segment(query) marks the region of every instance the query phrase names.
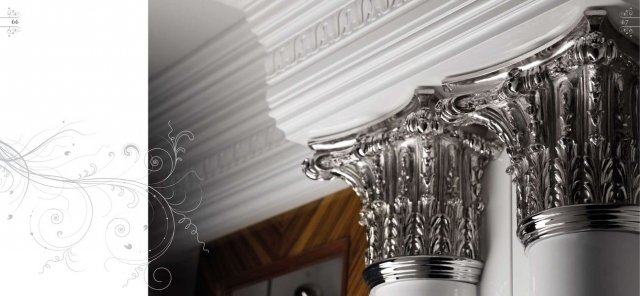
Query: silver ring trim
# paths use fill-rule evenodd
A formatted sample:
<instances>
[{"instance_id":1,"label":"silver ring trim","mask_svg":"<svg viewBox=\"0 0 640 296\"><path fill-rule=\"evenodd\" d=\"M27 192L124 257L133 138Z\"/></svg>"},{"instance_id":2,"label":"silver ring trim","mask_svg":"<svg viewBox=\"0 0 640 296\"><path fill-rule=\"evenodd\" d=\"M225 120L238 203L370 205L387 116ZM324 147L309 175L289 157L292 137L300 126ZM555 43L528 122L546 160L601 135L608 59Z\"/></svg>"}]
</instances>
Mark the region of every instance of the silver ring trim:
<instances>
[{"instance_id":1,"label":"silver ring trim","mask_svg":"<svg viewBox=\"0 0 640 296\"><path fill-rule=\"evenodd\" d=\"M517 235L526 248L533 243L542 239L570 233L590 231L612 231L619 232L640 233L640 205L635 205L587 204L589 205L574 205L548 209L523 220L518 226Z\"/></svg>"},{"instance_id":2,"label":"silver ring trim","mask_svg":"<svg viewBox=\"0 0 640 296\"><path fill-rule=\"evenodd\" d=\"M365 268L362 276L370 289L380 284L409 279L437 279L463 282L472 284L476 284L479 282L483 267L483 262L462 257L446 256L403 256L389 259L372 264Z\"/></svg>"}]
</instances>

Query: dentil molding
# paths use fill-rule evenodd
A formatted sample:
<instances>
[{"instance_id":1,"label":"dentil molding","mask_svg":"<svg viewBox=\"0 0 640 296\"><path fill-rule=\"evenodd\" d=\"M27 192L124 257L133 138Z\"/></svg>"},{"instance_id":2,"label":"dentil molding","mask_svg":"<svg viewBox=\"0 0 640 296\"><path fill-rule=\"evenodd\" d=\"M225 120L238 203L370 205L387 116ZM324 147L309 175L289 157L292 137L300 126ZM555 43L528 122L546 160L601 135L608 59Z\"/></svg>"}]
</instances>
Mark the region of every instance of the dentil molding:
<instances>
[{"instance_id":1,"label":"dentil molding","mask_svg":"<svg viewBox=\"0 0 640 296\"><path fill-rule=\"evenodd\" d=\"M362 29L371 29L374 23L392 17L394 13L411 0L355 0L346 3L335 11L291 37L268 51L266 61L267 81L276 81L281 74L294 71L293 67L316 55L321 54L326 49L339 47L337 43L346 42L349 36L356 33Z\"/></svg>"},{"instance_id":2,"label":"dentil molding","mask_svg":"<svg viewBox=\"0 0 640 296\"><path fill-rule=\"evenodd\" d=\"M249 27L243 19L179 61L150 79L149 91L150 107L149 118L150 142L157 147L162 143L152 143L166 133L167 121L177 130L191 130L195 135L195 140L187 145L178 168L183 171L196 171L203 180L193 179L183 185L195 191L202 189L204 197L201 203L196 199L185 199L181 206L187 209L198 208L189 216L198 227L201 240L208 241L255 223L343 188L342 184L313 182L299 174L298 161L308 153L307 147L286 140L283 132L275 126L275 121L268 116L268 106L265 101L266 89L264 64L265 50ZM193 240L189 237L175 241L186 244L192 244ZM183 176L181 172L176 172L175 176Z\"/></svg>"},{"instance_id":3,"label":"dentil molding","mask_svg":"<svg viewBox=\"0 0 640 296\"><path fill-rule=\"evenodd\" d=\"M552 41L576 23L585 9L593 6L628 7L633 4L620 0L574 1L565 0L519 1L412 0L284 1L248 0L225 2L244 11L251 29L267 52L264 63L267 74L267 100L271 115L289 140L303 144L313 139L368 125L398 111L408 104L415 85L438 85L445 77L491 66L519 56Z\"/></svg>"}]
</instances>

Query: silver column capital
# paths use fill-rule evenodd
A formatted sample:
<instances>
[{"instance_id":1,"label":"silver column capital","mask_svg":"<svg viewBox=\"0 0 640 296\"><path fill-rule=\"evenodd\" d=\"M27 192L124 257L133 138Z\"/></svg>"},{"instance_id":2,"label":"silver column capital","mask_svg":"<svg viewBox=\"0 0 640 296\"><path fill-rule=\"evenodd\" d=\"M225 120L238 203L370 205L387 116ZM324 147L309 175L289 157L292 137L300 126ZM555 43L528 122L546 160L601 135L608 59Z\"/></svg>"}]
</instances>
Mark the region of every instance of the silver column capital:
<instances>
[{"instance_id":1,"label":"silver column capital","mask_svg":"<svg viewBox=\"0 0 640 296\"><path fill-rule=\"evenodd\" d=\"M302 170L311 180L341 178L350 185L361 199L362 205L360 224L366 228L367 241L365 278L371 287L394 278L411 279L436 278L477 283L482 267L480 260L479 222L484 205L481 195L481 184L484 168L488 161L501 147L495 136L482 127L452 128L441 121L438 106L439 96L431 89L419 89L410 104L400 112L381 122L346 135L314 141L309 145L315 152L314 156L304 161Z\"/></svg>"},{"instance_id":2,"label":"silver column capital","mask_svg":"<svg viewBox=\"0 0 640 296\"><path fill-rule=\"evenodd\" d=\"M518 234L525 245L555 233L605 229L594 226L607 225L606 229L638 232L640 220L637 209L640 202L640 152L638 145L640 134L640 104L638 94L638 46L617 32L609 22L605 10L589 10L574 29L532 54L515 59L512 64L448 79L443 85L449 98L439 103L443 120L453 125L483 124L496 133L505 144L511 159L511 165L508 172L513 176L517 197Z\"/></svg>"}]
</instances>

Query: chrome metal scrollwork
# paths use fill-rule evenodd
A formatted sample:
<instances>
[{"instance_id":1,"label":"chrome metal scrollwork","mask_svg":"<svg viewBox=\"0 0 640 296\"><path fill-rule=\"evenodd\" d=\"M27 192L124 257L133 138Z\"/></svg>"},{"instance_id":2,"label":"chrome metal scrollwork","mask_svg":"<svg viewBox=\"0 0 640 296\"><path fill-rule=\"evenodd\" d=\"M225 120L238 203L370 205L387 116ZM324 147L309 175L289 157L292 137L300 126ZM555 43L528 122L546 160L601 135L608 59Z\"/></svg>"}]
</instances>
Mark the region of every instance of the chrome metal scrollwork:
<instances>
[{"instance_id":1,"label":"chrome metal scrollwork","mask_svg":"<svg viewBox=\"0 0 640 296\"><path fill-rule=\"evenodd\" d=\"M443 83L449 97L439 105L443 121L455 125L482 124L494 131L505 144L511 159L510 173L517 192L518 233L525 246L546 234L576 231L577 222L553 224L554 230L545 229L553 226L533 223L549 213L576 212L576 206L584 208L581 212L594 212L592 206L619 205L631 223L604 223L618 230L639 232L639 212L626 206L640 204L640 152L638 145L640 134L640 104L638 94L638 46L620 35L609 22L603 10L586 11L582 21L561 40L508 67L451 79ZM593 223L583 223L580 231L598 229Z\"/></svg>"},{"instance_id":2,"label":"chrome metal scrollwork","mask_svg":"<svg viewBox=\"0 0 640 296\"><path fill-rule=\"evenodd\" d=\"M500 149L497 139L484 128L478 127L452 129L441 121L437 108L438 99L433 90L418 90L414 99L404 110L384 121L347 136L312 142L309 146L317 152L313 157L304 161L303 170L310 179L324 179L340 178L348 183L361 198L362 206L360 224L365 227L367 240L366 261L370 273L395 262L394 258L409 256L433 256L445 258L464 258L481 265L480 259L479 224L484 205L481 195L481 181L485 165L494 153ZM377 284L376 280L368 283L372 286ZM421 262L436 262L432 260L422 260ZM472 278L480 278L477 274Z\"/></svg>"},{"instance_id":3,"label":"chrome metal scrollwork","mask_svg":"<svg viewBox=\"0 0 640 296\"><path fill-rule=\"evenodd\" d=\"M466 261L479 262L478 225L483 206L480 183L486 163L503 145L511 159L509 170L515 186L519 237L526 246L539 239L578 231L607 230L640 233L640 121L638 45L622 36L608 21L605 10L589 10L575 28L530 56L523 57L508 67L500 66L452 78L444 82L442 96L433 90L419 89L413 101L402 111L384 121L349 135L314 141L309 145L317 153L303 163L304 171L311 179L344 179L362 199L361 223L366 229L367 242L365 279L371 287L393 279L430 278L430 270L438 267L433 258L465 258L457 263L472 268ZM450 273L442 278L472 282L480 275L481 266L469 274ZM402 273L406 266L415 272Z\"/></svg>"}]
</instances>

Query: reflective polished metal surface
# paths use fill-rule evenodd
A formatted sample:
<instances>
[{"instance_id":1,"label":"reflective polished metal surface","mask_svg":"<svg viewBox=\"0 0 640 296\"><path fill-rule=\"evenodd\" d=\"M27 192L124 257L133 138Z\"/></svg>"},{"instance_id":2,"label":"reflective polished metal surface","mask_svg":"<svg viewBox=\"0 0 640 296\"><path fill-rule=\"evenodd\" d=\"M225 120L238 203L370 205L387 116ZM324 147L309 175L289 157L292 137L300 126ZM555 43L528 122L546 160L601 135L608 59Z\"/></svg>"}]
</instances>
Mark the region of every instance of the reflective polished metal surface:
<instances>
[{"instance_id":1,"label":"reflective polished metal surface","mask_svg":"<svg viewBox=\"0 0 640 296\"><path fill-rule=\"evenodd\" d=\"M636 233L640 233L640 208L636 205L610 205L602 204L596 205L590 204L588 205L576 205L560 207L547 210L541 212L524 220L519 224L517 232L519 237L525 246L539 239L570 233L589 231L612 231Z\"/></svg>"},{"instance_id":2,"label":"reflective polished metal surface","mask_svg":"<svg viewBox=\"0 0 640 296\"><path fill-rule=\"evenodd\" d=\"M400 112L383 121L358 130L312 141L309 146L317 153L303 163L303 172L313 180L340 178L349 184L362 199L361 224L367 228L367 242L365 278L370 287L393 280L437 278L476 283L481 273L479 223L484 205L481 194L481 179L487 163L503 146L512 161L508 170L515 187L519 239L527 246L542 239L567 233L602 230L640 233L640 110L638 76L638 45L622 36L609 22L605 10L589 10L575 28L526 55L487 69L447 79L441 89L418 89L413 101Z\"/></svg>"},{"instance_id":3,"label":"reflective polished metal surface","mask_svg":"<svg viewBox=\"0 0 640 296\"><path fill-rule=\"evenodd\" d=\"M511 159L510 173L516 189L517 216L519 223L519 235L525 245L551 234L563 231L593 228L593 215L574 216L573 208L560 209L575 205L592 205L588 209L592 211L599 208L606 212L611 209L599 205L635 205L636 210L640 201L640 152L638 145L640 134L640 104L638 100L638 46L617 32L609 22L604 10L586 11L584 17L573 30L531 55L506 67L481 71L448 80L444 85L450 97L439 105L443 117L448 123L464 126L468 124L484 124L498 135L505 144ZM628 216L606 215L598 217L598 222L610 225L628 225L628 227L612 227L607 230L638 231L638 219L625 220ZM563 219L572 220L565 228L557 226ZM556 223L544 224L550 214Z\"/></svg>"},{"instance_id":4,"label":"reflective polished metal surface","mask_svg":"<svg viewBox=\"0 0 640 296\"><path fill-rule=\"evenodd\" d=\"M435 256L404 256L385 260L371 265L366 268L363 274L366 283L371 288L383 283L389 283L394 281L410 279L439 279L456 281L473 284L478 284L482 272L483 262L461 257Z\"/></svg>"},{"instance_id":5,"label":"reflective polished metal surface","mask_svg":"<svg viewBox=\"0 0 640 296\"><path fill-rule=\"evenodd\" d=\"M432 89L419 89L412 103L400 112L384 121L348 135L328 140L320 140L309 144L316 152L314 156L303 163L303 170L309 178L326 180L338 177L351 185L362 201L360 224L365 227L368 246L366 253L367 270L365 276L372 287L391 278L435 278L463 280L476 283L481 270L480 255L479 223L484 206L481 194L482 187L481 182L485 166L492 156L501 148L495 136L482 127L451 128L440 120L435 107L439 99ZM456 264L473 262L475 277L460 273ZM452 262L450 258L456 258L452 273L438 265L443 262ZM421 259L403 260L408 256L426 255Z\"/></svg>"}]
</instances>

